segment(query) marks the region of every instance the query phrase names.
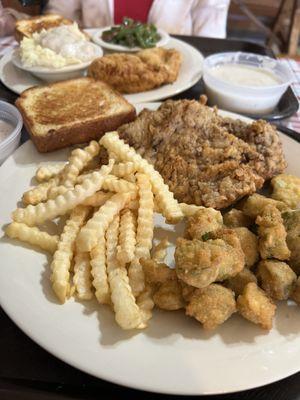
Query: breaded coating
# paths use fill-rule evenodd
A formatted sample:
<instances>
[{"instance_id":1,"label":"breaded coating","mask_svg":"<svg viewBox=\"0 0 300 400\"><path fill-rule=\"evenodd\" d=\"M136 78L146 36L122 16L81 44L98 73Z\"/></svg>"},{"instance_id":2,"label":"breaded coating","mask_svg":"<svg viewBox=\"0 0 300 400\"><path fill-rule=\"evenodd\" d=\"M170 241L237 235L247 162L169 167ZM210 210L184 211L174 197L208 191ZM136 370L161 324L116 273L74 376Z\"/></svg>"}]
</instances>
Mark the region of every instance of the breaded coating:
<instances>
[{"instance_id":1,"label":"breaded coating","mask_svg":"<svg viewBox=\"0 0 300 400\"><path fill-rule=\"evenodd\" d=\"M223 215L223 219L224 223L228 228L249 227L253 222L253 221L250 217L246 215L240 210L233 208L228 212Z\"/></svg>"},{"instance_id":2,"label":"breaded coating","mask_svg":"<svg viewBox=\"0 0 300 400\"><path fill-rule=\"evenodd\" d=\"M187 284L195 287L202 288L207 286L214 281L221 281L235 275L244 268L244 255L241 248L239 240L234 231L226 229L222 229L215 232L216 239L211 239L203 242L197 239L189 240L179 238L176 245L175 256L176 272L178 277Z\"/></svg>"},{"instance_id":3,"label":"breaded coating","mask_svg":"<svg viewBox=\"0 0 300 400\"><path fill-rule=\"evenodd\" d=\"M195 290L197 290L196 288L187 284L181 280L179 280L179 282L181 286L183 299L187 302L189 302Z\"/></svg>"},{"instance_id":4,"label":"breaded coating","mask_svg":"<svg viewBox=\"0 0 300 400\"><path fill-rule=\"evenodd\" d=\"M106 55L97 59L92 62L88 70L88 74L93 78L105 82L115 89L122 93L136 93L146 91L165 84L174 82L177 78L182 60L181 54L176 49L168 49L161 47L143 50L133 54L125 53L115 53Z\"/></svg>"},{"instance_id":5,"label":"breaded coating","mask_svg":"<svg viewBox=\"0 0 300 400\"><path fill-rule=\"evenodd\" d=\"M259 262L258 266L257 275L258 281L263 290L272 298L276 300L286 300L290 295L297 279L297 277L293 270L286 263L275 260L264 260Z\"/></svg>"},{"instance_id":6,"label":"breaded coating","mask_svg":"<svg viewBox=\"0 0 300 400\"><path fill-rule=\"evenodd\" d=\"M187 221L186 232L186 236L192 239L197 239L202 240L204 235L209 232L212 232L222 227L223 223L223 219L220 212L211 208L204 208L197 211L193 216L189 217Z\"/></svg>"},{"instance_id":7,"label":"breaded coating","mask_svg":"<svg viewBox=\"0 0 300 400\"><path fill-rule=\"evenodd\" d=\"M247 143L247 136L243 140L228 132L219 122L222 118L218 116L216 111L194 100L180 100L176 101L168 100L163 103L157 111L143 110L134 122L122 126L118 130L120 137L132 146L145 158L152 163L161 174L165 182L179 202L220 209L229 206L244 196L253 193L263 185L265 173L265 158L261 152L264 148ZM278 156L284 160L282 153Z\"/></svg>"},{"instance_id":8,"label":"breaded coating","mask_svg":"<svg viewBox=\"0 0 300 400\"><path fill-rule=\"evenodd\" d=\"M238 273L244 268L245 264L245 257L244 253L242 249L241 243L239 238L234 230L226 228L223 228L213 232L213 239L217 239L213 242L218 243L222 246L224 245L220 242L224 240L226 249L224 247L224 256L220 265L217 281L222 281L236 275Z\"/></svg>"},{"instance_id":9,"label":"breaded coating","mask_svg":"<svg viewBox=\"0 0 300 400\"><path fill-rule=\"evenodd\" d=\"M281 260L287 260L290 256L290 251L287 246L286 239L287 234L284 226L280 211L273 205L270 204L265 207L260 215L256 219L256 224L258 225L259 247L259 251L262 259L275 258Z\"/></svg>"},{"instance_id":10,"label":"breaded coating","mask_svg":"<svg viewBox=\"0 0 300 400\"><path fill-rule=\"evenodd\" d=\"M185 307L185 302L183 297L182 292L181 286L177 279L175 280L169 280L159 285L159 288L155 292L153 296L153 300L156 306L164 310L177 310Z\"/></svg>"},{"instance_id":11,"label":"breaded coating","mask_svg":"<svg viewBox=\"0 0 300 400\"><path fill-rule=\"evenodd\" d=\"M291 253L288 263L298 276L300 273L300 210L298 211L292 211L283 213L282 216L287 233L287 237L286 239L288 247Z\"/></svg>"},{"instance_id":12,"label":"breaded coating","mask_svg":"<svg viewBox=\"0 0 300 400\"><path fill-rule=\"evenodd\" d=\"M290 298L295 301L299 306L300 304L300 278L299 276L297 280L291 293Z\"/></svg>"},{"instance_id":13,"label":"breaded coating","mask_svg":"<svg viewBox=\"0 0 300 400\"><path fill-rule=\"evenodd\" d=\"M212 284L204 288L195 290L189 303L186 308L186 314L197 319L197 320L203 324L204 329L210 330L214 329L226 321L236 310L236 304L233 291L218 284Z\"/></svg>"},{"instance_id":14,"label":"breaded coating","mask_svg":"<svg viewBox=\"0 0 300 400\"><path fill-rule=\"evenodd\" d=\"M259 214L261 214L264 208L268 205L272 205L276 207L279 211L283 212L288 210L289 208L285 203L263 196L257 193L256 193L247 198L243 206L243 210L242 211L248 216L252 218L256 218Z\"/></svg>"},{"instance_id":15,"label":"breaded coating","mask_svg":"<svg viewBox=\"0 0 300 400\"><path fill-rule=\"evenodd\" d=\"M231 278L224 282L225 286L229 288L234 291L235 295L237 296L243 293L243 291L246 285L251 282L257 283L257 281L256 276L247 268L245 268L235 276Z\"/></svg>"},{"instance_id":16,"label":"breaded coating","mask_svg":"<svg viewBox=\"0 0 300 400\"><path fill-rule=\"evenodd\" d=\"M273 191L271 196L272 198L283 202L288 206L293 209L294 209L300 206L300 178L293 175L289 175L281 174L276 176L271 180L271 184L273 187Z\"/></svg>"},{"instance_id":17,"label":"breaded coating","mask_svg":"<svg viewBox=\"0 0 300 400\"><path fill-rule=\"evenodd\" d=\"M251 267L258 261L259 257L258 244L258 240L257 236L248 229L245 227L237 227L239 228L234 228L234 230L239 238L242 249L245 256L245 266L249 268Z\"/></svg>"},{"instance_id":18,"label":"breaded coating","mask_svg":"<svg viewBox=\"0 0 300 400\"><path fill-rule=\"evenodd\" d=\"M246 285L242 294L238 296L237 303L237 308L240 314L245 318L254 323L260 325L264 329L270 330L272 328L272 324L273 318L275 314L276 306L263 290L258 287L256 283L251 282Z\"/></svg>"},{"instance_id":19,"label":"breaded coating","mask_svg":"<svg viewBox=\"0 0 300 400\"><path fill-rule=\"evenodd\" d=\"M227 128L229 132L243 140L247 141L251 147L260 153L263 157L264 161L260 166L261 170L260 173L265 179L269 179L275 175L283 172L287 165L283 153L282 144L275 127L264 120L253 121L251 124L247 124L239 120L235 120L228 118L222 118L221 124Z\"/></svg>"},{"instance_id":20,"label":"breaded coating","mask_svg":"<svg viewBox=\"0 0 300 400\"><path fill-rule=\"evenodd\" d=\"M177 276L175 270L170 268L170 267L163 263L159 263L152 259L148 259L142 258L140 260L141 265L142 265L146 280L150 283L155 284L159 283L163 283L169 280L173 280L177 279Z\"/></svg>"},{"instance_id":21,"label":"breaded coating","mask_svg":"<svg viewBox=\"0 0 300 400\"><path fill-rule=\"evenodd\" d=\"M224 252L222 246L213 243L203 242L196 239L192 240L187 240L179 237L176 244L175 257L176 271L178 278L182 280L189 285L200 288L207 286L217 279ZM221 241L224 245L225 248L225 242Z\"/></svg>"}]
</instances>

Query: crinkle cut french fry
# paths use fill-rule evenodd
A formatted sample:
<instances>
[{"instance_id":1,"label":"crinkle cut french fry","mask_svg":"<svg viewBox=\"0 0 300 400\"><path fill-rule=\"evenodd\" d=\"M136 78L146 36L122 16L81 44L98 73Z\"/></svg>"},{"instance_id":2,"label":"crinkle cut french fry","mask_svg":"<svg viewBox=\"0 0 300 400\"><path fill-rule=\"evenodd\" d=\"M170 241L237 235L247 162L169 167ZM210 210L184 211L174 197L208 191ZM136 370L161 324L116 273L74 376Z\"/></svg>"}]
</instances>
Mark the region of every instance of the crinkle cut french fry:
<instances>
[{"instance_id":1,"label":"crinkle cut french fry","mask_svg":"<svg viewBox=\"0 0 300 400\"><path fill-rule=\"evenodd\" d=\"M100 171L93 173L90 179L86 179L81 185L78 185L68 191L63 195L58 196L56 199L48 201L44 203L40 203L35 206L30 205L23 209L19 208L13 212L12 217L14 221L24 223L31 226L42 223L47 220L51 220L56 217L64 214L83 202L88 197L100 190L105 176L109 174L113 166L113 161L110 160L109 164L102 167Z\"/></svg>"},{"instance_id":2,"label":"crinkle cut french fry","mask_svg":"<svg viewBox=\"0 0 300 400\"><path fill-rule=\"evenodd\" d=\"M124 177L128 175L132 175L137 171L138 167L138 166L136 163L132 162L124 162L126 163L121 163L115 164L112 170L112 175L114 175L118 177Z\"/></svg>"},{"instance_id":3,"label":"crinkle cut french fry","mask_svg":"<svg viewBox=\"0 0 300 400\"><path fill-rule=\"evenodd\" d=\"M126 269L125 266L119 263L116 257L116 250L118 242L119 224L119 215L116 215L106 231L106 248L107 270L109 283L111 291L111 298L115 314L116 322L124 329L131 329L139 327L142 321L141 318L141 313L136 303L130 287Z\"/></svg>"},{"instance_id":4,"label":"crinkle cut french fry","mask_svg":"<svg viewBox=\"0 0 300 400\"><path fill-rule=\"evenodd\" d=\"M135 254L136 236L136 218L133 212L128 209L124 209L121 213L120 223L119 244L117 251L117 258L120 263L125 264L131 262L133 259Z\"/></svg>"},{"instance_id":5,"label":"crinkle cut french fry","mask_svg":"<svg viewBox=\"0 0 300 400\"><path fill-rule=\"evenodd\" d=\"M27 205L30 204L35 205L48 199L48 193L51 188L56 186L59 182L59 177L55 176L48 181L41 183L35 187L25 192L22 197L23 204Z\"/></svg>"},{"instance_id":6,"label":"crinkle cut french fry","mask_svg":"<svg viewBox=\"0 0 300 400\"><path fill-rule=\"evenodd\" d=\"M69 272L73 255L76 237L81 227L84 223L90 211L89 207L78 205L71 213L69 218L66 222L63 232L58 243L57 249L53 256L53 260L51 264L51 272L52 270L51 278L52 286L54 291L61 303L64 303L70 293L70 284L69 280L70 276Z\"/></svg>"},{"instance_id":7,"label":"crinkle cut french fry","mask_svg":"<svg viewBox=\"0 0 300 400\"><path fill-rule=\"evenodd\" d=\"M65 165L65 163L57 163L59 164L55 164L43 165L38 168L35 175L36 180L41 183L49 180L57 175L61 172Z\"/></svg>"},{"instance_id":8,"label":"crinkle cut french fry","mask_svg":"<svg viewBox=\"0 0 300 400\"><path fill-rule=\"evenodd\" d=\"M194 205L192 205L184 203L179 203L179 205L185 217L189 217L194 215L199 209L203 209L205 207Z\"/></svg>"},{"instance_id":9,"label":"crinkle cut french fry","mask_svg":"<svg viewBox=\"0 0 300 400\"><path fill-rule=\"evenodd\" d=\"M148 175L151 182L154 193L162 211L168 222L173 223L178 223L184 216L178 203L174 198L173 194L163 180L160 174L155 170L153 166L140 156L133 148L126 144L119 137L117 132L108 132L100 139L100 144L110 151L114 152L118 156L119 160L129 162L129 161L138 164L138 170Z\"/></svg>"},{"instance_id":10,"label":"crinkle cut french fry","mask_svg":"<svg viewBox=\"0 0 300 400\"><path fill-rule=\"evenodd\" d=\"M91 160L99 153L100 147L97 141L92 140L83 150L78 148L72 151L69 161L64 168L61 175L60 183L67 187L72 187L75 185L77 177L83 169L88 163Z\"/></svg>"},{"instance_id":11,"label":"crinkle cut french fry","mask_svg":"<svg viewBox=\"0 0 300 400\"><path fill-rule=\"evenodd\" d=\"M73 283L74 283L77 297L82 300L88 300L92 299L93 295L92 286L92 280L91 269L90 258L89 253L78 252L75 256Z\"/></svg>"},{"instance_id":12,"label":"crinkle cut french fry","mask_svg":"<svg viewBox=\"0 0 300 400\"><path fill-rule=\"evenodd\" d=\"M165 258L167 254L167 249L170 244L167 238L164 238L157 244L153 250L152 255L152 259L160 263L164 262Z\"/></svg>"},{"instance_id":13,"label":"crinkle cut french fry","mask_svg":"<svg viewBox=\"0 0 300 400\"><path fill-rule=\"evenodd\" d=\"M154 203L150 180L147 175L140 173L136 173L139 197L139 203L137 223L135 258L130 264L128 273L132 289L135 296L141 293L145 287L145 282L143 269L139 261L140 258L149 258L152 245L154 223L153 220L153 215Z\"/></svg>"},{"instance_id":14,"label":"crinkle cut french fry","mask_svg":"<svg viewBox=\"0 0 300 400\"><path fill-rule=\"evenodd\" d=\"M103 189L108 191L117 192L123 192L134 191L136 190L136 186L135 184L123 179L120 179L112 175L108 175L105 179L103 183Z\"/></svg>"},{"instance_id":15,"label":"crinkle cut french fry","mask_svg":"<svg viewBox=\"0 0 300 400\"><path fill-rule=\"evenodd\" d=\"M94 214L87 223L81 230L78 236L77 241L77 247L79 251L90 251L96 246L99 239L100 235L103 235L105 231L115 216L123 209L126 204L131 198L133 194L130 191L125 193L118 193L114 195L97 211Z\"/></svg>"},{"instance_id":16,"label":"crinkle cut french fry","mask_svg":"<svg viewBox=\"0 0 300 400\"><path fill-rule=\"evenodd\" d=\"M99 237L97 246L92 249L91 253L91 259L90 263L92 268L91 271L93 278L92 283L95 289L95 294L97 299L100 304L111 304L110 297L110 290L108 280L106 264L106 247L105 238L104 234Z\"/></svg>"},{"instance_id":17,"label":"crinkle cut french fry","mask_svg":"<svg viewBox=\"0 0 300 400\"><path fill-rule=\"evenodd\" d=\"M13 222L7 226L5 230L6 235L11 238L18 239L22 241L39 247L44 250L48 251L50 254L54 253L56 249L58 244L59 236L57 235L51 235L45 232L41 231L36 227L30 227L22 223Z\"/></svg>"},{"instance_id":18,"label":"crinkle cut french fry","mask_svg":"<svg viewBox=\"0 0 300 400\"><path fill-rule=\"evenodd\" d=\"M82 203L84 205L86 205L94 207L99 207L103 205L106 201L112 197L113 193L108 193L100 191L98 192L97 192L91 196L85 199Z\"/></svg>"},{"instance_id":19,"label":"crinkle cut french fry","mask_svg":"<svg viewBox=\"0 0 300 400\"><path fill-rule=\"evenodd\" d=\"M137 304L140 310L141 314L141 323L138 327L139 329L143 329L147 327L148 320L150 320L152 316L152 311L154 306L154 302L152 296L152 290L150 286L151 285L146 285L145 290L138 296L137 300Z\"/></svg>"}]
</instances>

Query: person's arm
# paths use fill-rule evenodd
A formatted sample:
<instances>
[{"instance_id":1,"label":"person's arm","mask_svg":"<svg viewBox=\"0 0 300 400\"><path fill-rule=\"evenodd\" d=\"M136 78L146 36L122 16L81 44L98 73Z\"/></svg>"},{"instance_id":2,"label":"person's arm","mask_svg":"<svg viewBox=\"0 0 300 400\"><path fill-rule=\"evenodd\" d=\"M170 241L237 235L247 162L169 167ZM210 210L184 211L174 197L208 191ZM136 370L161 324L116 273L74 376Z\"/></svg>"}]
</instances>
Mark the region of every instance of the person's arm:
<instances>
[{"instance_id":1,"label":"person's arm","mask_svg":"<svg viewBox=\"0 0 300 400\"><path fill-rule=\"evenodd\" d=\"M230 3L230 0L196 0L192 9L193 35L198 36L202 36L220 38L225 38L226 36L227 16Z\"/></svg>"},{"instance_id":2,"label":"person's arm","mask_svg":"<svg viewBox=\"0 0 300 400\"><path fill-rule=\"evenodd\" d=\"M0 1L0 37L12 35L14 33L15 23L17 19L28 18L29 18L29 16L12 8L9 8L3 7L3 3L4 2Z\"/></svg>"},{"instance_id":3,"label":"person's arm","mask_svg":"<svg viewBox=\"0 0 300 400\"><path fill-rule=\"evenodd\" d=\"M49 0L46 5L43 11L45 13L59 14L60 15L64 17L78 22L79 24L81 21L81 0Z\"/></svg>"}]
</instances>

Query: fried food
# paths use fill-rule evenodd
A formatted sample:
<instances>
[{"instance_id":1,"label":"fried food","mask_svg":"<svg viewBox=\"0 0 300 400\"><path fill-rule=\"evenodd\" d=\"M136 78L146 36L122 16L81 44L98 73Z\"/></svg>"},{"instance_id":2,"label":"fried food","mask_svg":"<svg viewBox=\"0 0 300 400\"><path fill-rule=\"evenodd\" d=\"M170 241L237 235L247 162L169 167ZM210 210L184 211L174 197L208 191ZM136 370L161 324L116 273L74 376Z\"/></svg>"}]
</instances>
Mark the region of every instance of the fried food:
<instances>
[{"instance_id":1,"label":"fried food","mask_svg":"<svg viewBox=\"0 0 300 400\"><path fill-rule=\"evenodd\" d=\"M176 280L177 278L175 270L170 268L166 264L157 262L153 259L148 258L150 259L141 258L140 261L144 271L146 279L149 283L154 284L163 283L170 280Z\"/></svg>"},{"instance_id":2,"label":"fried food","mask_svg":"<svg viewBox=\"0 0 300 400\"><path fill-rule=\"evenodd\" d=\"M245 268L241 271L235 276L231 278L224 282L225 286L229 288L234 291L235 295L237 296L243 293L243 291L246 285L251 282L257 283L257 279L255 275L247 268Z\"/></svg>"},{"instance_id":3,"label":"fried food","mask_svg":"<svg viewBox=\"0 0 300 400\"><path fill-rule=\"evenodd\" d=\"M292 211L283 213L282 216L286 230L287 234L287 238L286 239L288 247L291 253L290 257L288 262L291 267L296 273L298 276L300 273L300 211Z\"/></svg>"},{"instance_id":4,"label":"fried food","mask_svg":"<svg viewBox=\"0 0 300 400\"><path fill-rule=\"evenodd\" d=\"M197 319L197 320L203 324L204 329L210 330L214 329L226 321L236 310L236 304L233 291L218 284L212 284L204 288L195 290L189 303L186 308L186 314Z\"/></svg>"},{"instance_id":5,"label":"fried food","mask_svg":"<svg viewBox=\"0 0 300 400\"><path fill-rule=\"evenodd\" d=\"M93 278L92 283L95 289L95 295L97 299L100 304L110 304L111 300L111 295L108 281L106 261L106 248L105 235L100 235L98 241L97 246L92 249L90 253L91 261L90 259L91 269L91 273Z\"/></svg>"},{"instance_id":6,"label":"fried food","mask_svg":"<svg viewBox=\"0 0 300 400\"><path fill-rule=\"evenodd\" d=\"M244 214L252 218L256 218L259 214L261 214L264 209L267 205L272 205L276 207L279 211L283 212L288 210L290 208L283 202L279 201L269 198L268 198L257 193L256 193L247 198L243 206L243 210L242 210Z\"/></svg>"},{"instance_id":7,"label":"fried food","mask_svg":"<svg viewBox=\"0 0 300 400\"><path fill-rule=\"evenodd\" d=\"M121 213L120 224L119 239L119 243L117 251L117 259L123 264L129 263L133 260L135 252L136 240L136 223L137 225L136 217L132 211L128 209L124 209Z\"/></svg>"},{"instance_id":8,"label":"fried food","mask_svg":"<svg viewBox=\"0 0 300 400\"><path fill-rule=\"evenodd\" d=\"M237 308L239 312L243 317L256 324L260 325L263 329L270 330L272 327L272 321L275 314L276 306L263 290L258 287L255 282L251 282L246 285L242 294L238 296L237 303Z\"/></svg>"},{"instance_id":9,"label":"fried food","mask_svg":"<svg viewBox=\"0 0 300 400\"><path fill-rule=\"evenodd\" d=\"M284 202L288 206L293 209L299 207L300 203L300 178L296 176L280 174L276 176L271 180L271 184L273 188L272 198Z\"/></svg>"},{"instance_id":10,"label":"fried food","mask_svg":"<svg viewBox=\"0 0 300 400\"><path fill-rule=\"evenodd\" d=\"M44 182L49 180L55 176L60 172L61 172L64 167L64 164L60 163L55 164L43 165L37 169L35 176L36 180L40 183Z\"/></svg>"},{"instance_id":11,"label":"fried food","mask_svg":"<svg viewBox=\"0 0 300 400\"><path fill-rule=\"evenodd\" d=\"M239 139L238 134L229 133L222 123L222 119L217 112L194 100L180 100L176 101L168 100L163 103L157 111L143 110L134 122L121 126L118 130L121 137L132 146L145 158L154 165L179 202L194 204L220 209L229 206L242 197L253 193L262 186L265 179L283 171L286 165L277 132L267 124L265 133L256 133L256 125L249 125L249 135ZM267 140L262 136L267 134Z\"/></svg>"},{"instance_id":12,"label":"fried food","mask_svg":"<svg viewBox=\"0 0 300 400\"><path fill-rule=\"evenodd\" d=\"M93 78L105 82L121 93L137 93L147 91L168 83L172 83L177 79L182 59L181 54L174 49L166 49L161 47L151 49L143 50L134 54L122 53L117 53L106 55L95 60L91 64L88 70L88 74Z\"/></svg>"},{"instance_id":13,"label":"fried food","mask_svg":"<svg viewBox=\"0 0 300 400\"><path fill-rule=\"evenodd\" d=\"M300 277L297 278L299 279L297 279L291 294L290 293L290 298L295 301L299 306L300 304Z\"/></svg>"},{"instance_id":14,"label":"fried food","mask_svg":"<svg viewBox=\"0 0 300 400\"><path fill-rule=\"evenodd\" d=\"M175 256L176 271L178 278L187 284L198 288L202 288L207 286L214 281L221 281L235 275L244 268L244 257L239 240L234 231L223 229L215 232L215 239L211 239L204 242L197 239L189 240L179 238L176 245Z\"/></svg>"},{"instance_id":15,"label":"fried food","mask_svg":"<svg viewBox=\"0 0 300 400\"><path fill-rule=\"evenodd\" d=\"M75 288L76 295L79 299L84 300L90 300L93 298L92 283L91 267L90 260L90 256L88 252L84 253L79 251L74 258L75 263L74 264L74 272L73 281Z\"/></svg>"},{"instance_id":16,"label":"fried food","mask_svg":"<svg viewBox=\"0 0 300 400\"><path fill-rule=\"evenodd\" d=\"M222 227L223 223L223 219L221 213L211 208L202 208L196 212L193 216L189 217L187 221L186 232L186 236L192 239L197 239L202 240L203 236L204 235L210 232L212 232Z\"/></svg>"},{"instance_id":17,"label":"fried food","mask_svg":"<svg viewBox=\"0 0 300 400\"><path fill-rule=\"evenodd\" d=\"M223 220L225 225L229 228L249 227L253 222L253 220L248 216L243 213L243 211L233 208L228 212L223 215Z\"/></svg>"},{"instance_id":18,"label":"fried food","mask_svg":"<svg viewBox=\"0 0 300 400\"><path fill-rule=\"evenodd\" d=\"M153 296L153 299L156 306L164 310L168 310L172 311L180 309L185 307L185 302L183 298L181 286L177 279L173 280L168 280L160 284L159 287L155 292Z\"/></svg>"},{"instance_id":19,"label":"fried food","mask_svg":"<svg viewBox=\"0 0 300 400\"><path fill-rule=\"evenodd\" d=\"M236 232L236 233L239 239L242 249L243 252L245 256L245 266L249 268L250 268L258 261L259 257L258 244L258 240L257 236L248 229L245 227L240 227L232 229Z\"/></svg>"},{"instance_id":20,"label":"fried food","mask_svg":"<svg viewBox=\"0 0 300 400\"><path fill-rule=\"evenodd\" d=\"M170 244L167 238L163 238L153 249L152 254L152 259L157 262L164 262L165 259L167 254L167 250Z\"/></svg>"},{"instance_id":21,"label":"fried food","mask_svg":"<svg viewBox=\"0 0 300 400\"><path fill-rule=\"evenodd\" d=\"M274 206L270 204L265 207L260 215L256 219L256 223L258 226L259 246L258 244L260 254L262 259L273 258L281 260L287 260L290 256L290 251L288 248L286 241L287 234L284 226L280 211Z\"/></svg>"},{"instance_id":22,"label":"fried food","mask_svg":"<svg viewBox=\"0 0 300 400\"><path fill-rule=\"evenodd\" d=\"M272 298L276 300L287 300L289 297L292 291L297 278L296 274L293 271L286 263L275 260L264 260L260 261L258 265L257 276L259 283L263 290Z\"/></svg>"}]
</instances>

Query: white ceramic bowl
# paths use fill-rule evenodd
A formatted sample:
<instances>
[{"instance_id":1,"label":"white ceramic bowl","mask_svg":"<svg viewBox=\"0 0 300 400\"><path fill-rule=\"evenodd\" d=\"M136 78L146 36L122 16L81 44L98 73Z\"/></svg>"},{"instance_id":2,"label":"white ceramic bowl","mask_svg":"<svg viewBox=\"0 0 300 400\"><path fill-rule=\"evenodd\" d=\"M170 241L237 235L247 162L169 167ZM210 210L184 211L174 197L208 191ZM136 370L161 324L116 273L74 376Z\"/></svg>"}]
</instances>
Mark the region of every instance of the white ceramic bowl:
<instances>
[{"instance_id":1,"label":"white ceramic bowl","mask_svg":"<svg viewBox=\"0 0 300 400\"><path fill-rule=\"evenodd\" d=\"M98 45L106 49L111 50L117 52L136 52L142 50L144 50L140 47L135 47L131 48L124 46L110 43L103 40L102 39L102 33L107 30L111 29L112 26L108 26L98 30L92 37L92 40ZM170 37L167 32L164 31L160 29L157 29L158 34L160 35L161 39L157 42L155 47L161 47L166 45L170 38Z\"/></svg>"},{"instance_id":2,"label":"white ceramic bowl","mask_svg":"<svg viewBox=\"0 0 300 400\"><path fill-rule=\"evenodd\" d=\"M292 81L292 74L284 64L275 59L257 54L238 52L228 52L226 53L218 53L210 56L205 59L203 65L203 77L206 91L210 105L216 105L223 109L250 115L261 115L269 113L275 108L284 93ZM230 64L261 68L268 71L279 78L280 83L269 86L246 86L226 81L215 76L210 72L213 67Z\"/></svg>"},{"instance_id":3,"label":"white ceramic bowl","mask_svg":"<svg viewBox=\"0 0 300 400\"><path fill-rule=\"evenodd\" d=\"M20 113L16 107L4 101L0 101L0 119L10 123L13 127L13 129L9 135L2 141L0 141L0 166L14 151L18 147L21 135L21 130L23 125L23 121L22 117Z\"/></svg>"},{"instance_id":4,"label":"white ceramic bowl","mask_svg":"<svg viewBox=\"0 0 300 400\"><path fill-rule=\"evenodd\" d=\"M53 82L65 80L74 78L82 76L87 68L93 60L86 62L78 64L74 64L66 66L62 68L57 68L37 67L39 66L31 67L26 67L22 64L20 56L20 49L15 49L12 55L12 61L15 66L20 69L29 72L33 75L42 80L48 82ZM96 57L93 59L103 56L103 51L100 46L94 45L96 50Z\"/></svg>"}]
</instances>

